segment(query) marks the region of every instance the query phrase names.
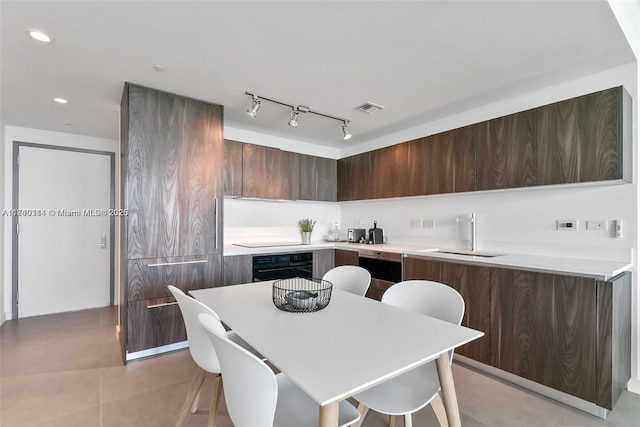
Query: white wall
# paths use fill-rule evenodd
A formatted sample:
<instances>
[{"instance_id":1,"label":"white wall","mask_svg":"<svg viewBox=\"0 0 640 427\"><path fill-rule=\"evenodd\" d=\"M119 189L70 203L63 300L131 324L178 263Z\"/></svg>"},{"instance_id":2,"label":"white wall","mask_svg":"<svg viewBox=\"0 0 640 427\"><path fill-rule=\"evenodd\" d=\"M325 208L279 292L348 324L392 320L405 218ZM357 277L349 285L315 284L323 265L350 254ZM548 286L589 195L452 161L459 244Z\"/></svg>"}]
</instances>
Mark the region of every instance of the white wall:
<instances>
[{"instance_id":1,"label":"white wall","mask_svg":"<svg viewBox=\"0 0 640 427\"><path fill-rule=\"evenodd\" d=\"M3 199L5 207L12 208L12 179L13 169L12 165L13 153L13 142L17 141L69 147L92 149L116 153L116 168L118 168L119 158L119 141L84 136L11 126L5 126L3 133L4 145L0 159L3 165L0 183L4 192ZM11 293L12 275L11 224L11 217L2 217L2 230L7 238L3 242L3 262L2 289L0 289L3 311L5 319L11 319L12 313L12 300ZM116 285L116 292L115 301L118 301L118 288ZM118 280L117 273L119 269L116 264L116 284ZM118 197L119 189L116 183L116 197ZM114 248L118 248L119 244L116 240ZM116 239L118 235L118 229L116 229ZM118 258L116 255L116 263Z\"/></svg>"}]
</instances>

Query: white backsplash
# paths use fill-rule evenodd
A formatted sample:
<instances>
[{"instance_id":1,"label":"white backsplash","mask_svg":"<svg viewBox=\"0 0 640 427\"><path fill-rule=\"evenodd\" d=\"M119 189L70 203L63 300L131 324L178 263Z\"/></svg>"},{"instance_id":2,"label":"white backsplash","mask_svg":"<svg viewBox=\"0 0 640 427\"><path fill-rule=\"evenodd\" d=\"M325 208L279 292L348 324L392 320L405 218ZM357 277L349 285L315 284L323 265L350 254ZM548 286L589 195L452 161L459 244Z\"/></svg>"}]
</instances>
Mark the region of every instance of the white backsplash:
<instances>
[{"instance_id":1,"label":"white backsplash","mask_svg":"<svg viewBox=\"0 0 640 427\"><path fill-rule=\"evenodd\" d=\"M301 240L301 236L298 223L302 218L310 218L317 221L312 234L312 241L325 240L334 222L340 222L340 205L336 203L281 201L225 198L224 203L224 244L263 242L297 241Z\"/></svg>"}]
</instances>

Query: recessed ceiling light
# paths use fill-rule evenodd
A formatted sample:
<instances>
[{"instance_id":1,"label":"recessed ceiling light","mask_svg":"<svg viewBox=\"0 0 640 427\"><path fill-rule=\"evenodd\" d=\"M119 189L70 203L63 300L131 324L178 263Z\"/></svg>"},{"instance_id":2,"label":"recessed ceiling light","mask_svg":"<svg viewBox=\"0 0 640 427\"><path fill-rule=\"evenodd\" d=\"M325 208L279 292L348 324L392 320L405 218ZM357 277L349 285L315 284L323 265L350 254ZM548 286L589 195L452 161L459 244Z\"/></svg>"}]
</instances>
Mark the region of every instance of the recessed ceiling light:
<instances>
[{"instance_id":1,"label":"recessed ceiling light","mask_svg":"<svg viewBox=\"0 0 640 427\"><path fill-rule=\"evenodd\" d=\"M67 104L68 102L69 101L63 98L61 98L57 97L59 98L54 98L54 101L61 104Z\"/></svg>"},{"instance_id":2,"label":"recessed ceiling light","mask_svg":"<svg viewBox=\"0 0 640 427\"><path fill-rule=\"evenodd\" d=\"M50 35L43 32L39 30L27 30L26 33L32 38L38 41L46 43L50 43L54 42L55 39Z\"/></svg>"},{"instance_id":3,"label":"recessed ceiling light","mask_svg":"<svg viewBox=\"0 0 640 427\"><path fill-rule=\"evenodd\" d=\"M154 64L153 67L156 71L161 72L166 71L167 67L161 64Z\"/></svg>"}]
</instances>

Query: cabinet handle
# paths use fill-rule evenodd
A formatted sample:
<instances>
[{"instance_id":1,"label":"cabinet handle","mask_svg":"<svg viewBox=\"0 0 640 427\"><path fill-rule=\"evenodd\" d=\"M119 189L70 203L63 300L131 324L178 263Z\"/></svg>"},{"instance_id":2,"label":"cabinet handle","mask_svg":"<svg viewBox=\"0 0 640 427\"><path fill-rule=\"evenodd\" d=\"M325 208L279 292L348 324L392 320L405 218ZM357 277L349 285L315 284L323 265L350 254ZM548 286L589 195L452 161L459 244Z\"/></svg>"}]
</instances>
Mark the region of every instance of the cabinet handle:
<instances>
[{"instance_id":1,"label":"cabinet handle","mask_svg":"<svg viewBox=\"0 0 640 427\"><path fill-rule=\"evenodd\" d=\"M215 234L214 245L214 249L218 250L218 236L219 232L218 227L218 199L217 196L214 200L214 230Z\"/></svg>"},{"instance_id":2,"label":"cabinet handle","mask_svg":"<svg viewBox=\"0 0 640 427\"><path fill-rule=\"evenodd\" d=\"M178 304L177 300L173 302L162 303L149 305L148 304L147 309L161 308L160 307L170 306Z\"/></svg>"},{"instance_id":3,"label":"cabinet handle","mask_svg":"<svg viewBox=\"0 0 640 427\"><path fill-rule=\"evenodd\" d=\"M200 263L206 263L209 261L207 260L195 260L193 261L187 261L173 262L159 263L147 264L148 267L169 266L174 265L199 264Z\"/></svg>"}]
</instances>

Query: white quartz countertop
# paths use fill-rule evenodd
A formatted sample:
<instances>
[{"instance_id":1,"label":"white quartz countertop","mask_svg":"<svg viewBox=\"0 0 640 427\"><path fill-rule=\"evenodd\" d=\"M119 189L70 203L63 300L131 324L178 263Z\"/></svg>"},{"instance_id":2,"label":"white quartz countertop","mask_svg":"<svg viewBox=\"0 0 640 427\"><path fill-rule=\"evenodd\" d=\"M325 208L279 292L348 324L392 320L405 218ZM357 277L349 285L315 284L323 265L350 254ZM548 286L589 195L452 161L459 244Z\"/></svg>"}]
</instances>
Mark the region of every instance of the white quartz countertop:
<instances>
[{"instance_id":1,"label":"white quartz countertop","mask_svg":"<svg viewBox=\"0 0 640 427\"><path fill-rule=\"evenodd\" d=\"M310 245L297 245L254 248L248 248L232 245L224 245L224 256L285 253L311 251L324 249L363 250L400 253L406 256L484 266L492 266L585 277L591 277L601 280L608 280L632 268L632 262L565 257L561 256L549 256L498 252L499 256L485 257L439 253L433 252L439 250L448 250L454 252L464 253L469 251L444 248L411 246L388 244L371 245L340 242L332 242L312 241ZM481 254L489 254L482 250Z\"/></svg>"}]
</instances>

